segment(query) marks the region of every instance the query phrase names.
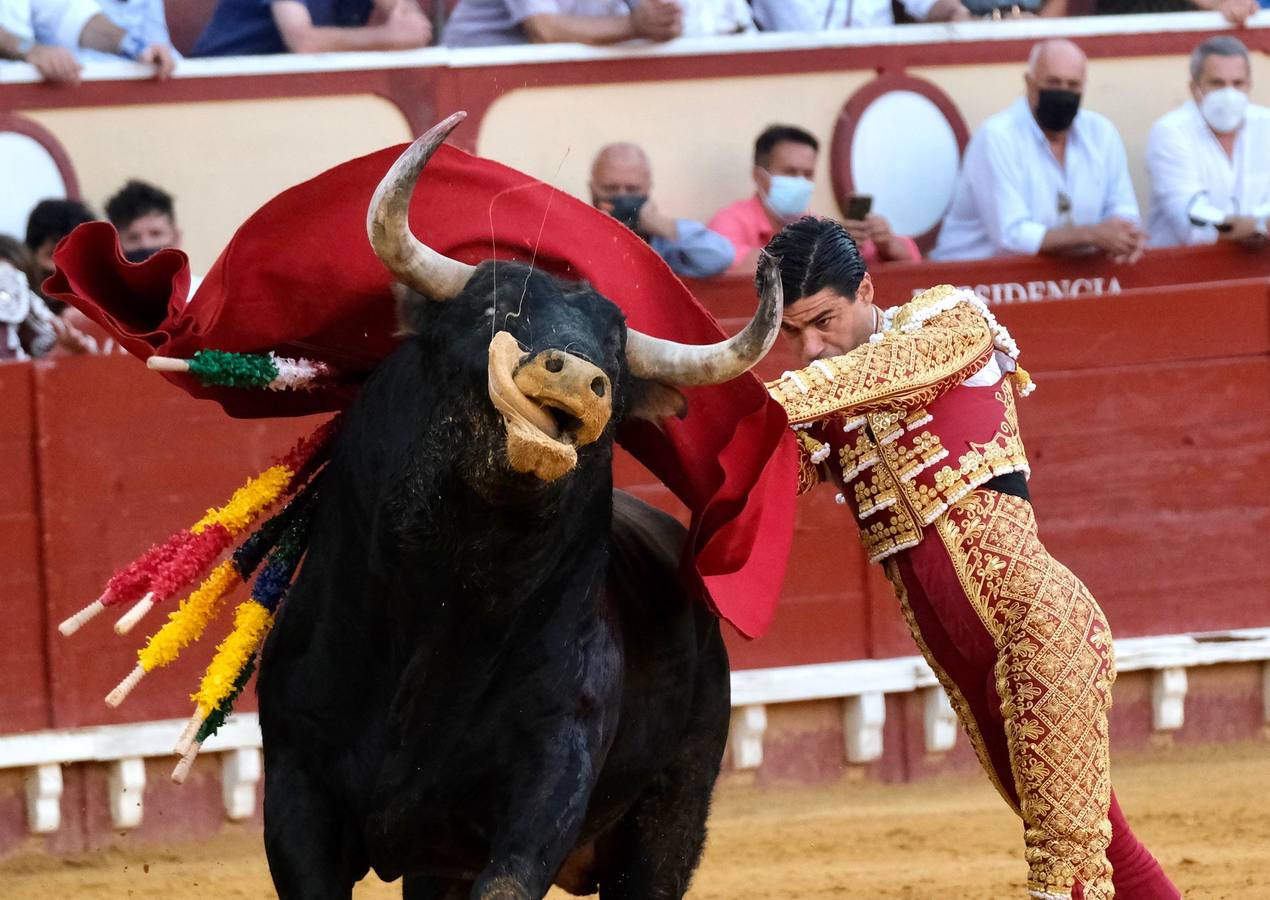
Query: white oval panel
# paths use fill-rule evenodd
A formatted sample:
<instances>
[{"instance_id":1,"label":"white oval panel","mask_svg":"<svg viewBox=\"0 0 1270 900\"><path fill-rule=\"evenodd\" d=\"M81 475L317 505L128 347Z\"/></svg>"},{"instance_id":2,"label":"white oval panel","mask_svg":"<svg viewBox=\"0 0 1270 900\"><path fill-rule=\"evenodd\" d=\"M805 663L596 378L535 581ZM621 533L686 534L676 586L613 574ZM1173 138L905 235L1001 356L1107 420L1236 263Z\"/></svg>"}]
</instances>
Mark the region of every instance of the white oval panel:
<instances>
[{"instance_id":1,"label":"white oval panel","mask_svg":"<svg viewBox=\"0 0 1270 900\"><path fill-rule=\"evenodd\" d=\"M0 130L0 199L0 232L21 240L25 237L27 220L31 210L40 200L51 198L65 198L66 187L54 159L40 143L25 134Z\"/></svg>"},{"instance_id":2,"label":"white oval panel","mask_svg":"<svg viewBox=\"0 0 1270 900\"><path fill-rule=\"evenodd\" d=\"M873 210L887 218L896 234L914 236L927 232L941 220L951 202L959 164L959 150L955 133L941 110L928 98L913 91L897 90L882 94L866 108L857 125L851 149L851 172L855 193L873 196Z\"/></svg>"}]
</instances>

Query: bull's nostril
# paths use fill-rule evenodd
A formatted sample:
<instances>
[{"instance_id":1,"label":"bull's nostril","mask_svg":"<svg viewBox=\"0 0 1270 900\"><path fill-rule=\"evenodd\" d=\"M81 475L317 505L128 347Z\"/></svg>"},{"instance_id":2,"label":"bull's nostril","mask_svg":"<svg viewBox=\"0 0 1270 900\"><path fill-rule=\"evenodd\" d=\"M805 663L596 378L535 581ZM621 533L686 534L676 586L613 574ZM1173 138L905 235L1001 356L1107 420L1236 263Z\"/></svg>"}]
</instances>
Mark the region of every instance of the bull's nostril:
<instances>
[{"instance_id":1,"label":"bull's nostril","mask_svg":"<svg viewBox=\"0 0 1270 900\"><path fill-rule=\"evenodd\" d=\"M606 391L606 387L604 379L598 376L592 380L590 387L594 394L598 397L604 397Z\"/></svg>"},{"instance_id":2,"label":"bull's nostril","mask_svg":"<svg viewBox=\"0 0 1270 900\"><path fill-rule=\"evenodd\" d=\"M564 361L558 356L552 355L545 364L545 368L552 373L559 373L564 368Z\"/></svg>"}]
</instances>

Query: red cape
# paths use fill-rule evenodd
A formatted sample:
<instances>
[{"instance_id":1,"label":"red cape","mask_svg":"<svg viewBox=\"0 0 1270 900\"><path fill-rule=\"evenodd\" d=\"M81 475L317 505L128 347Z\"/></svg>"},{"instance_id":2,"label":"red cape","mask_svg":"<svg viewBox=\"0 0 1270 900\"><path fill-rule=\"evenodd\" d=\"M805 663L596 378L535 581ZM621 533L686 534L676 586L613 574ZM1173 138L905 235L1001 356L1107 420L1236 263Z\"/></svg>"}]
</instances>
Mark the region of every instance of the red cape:
<instances>
[{"instance_id":1,"label":"red cape","mask_svg":"<svg viewBox=\"0 0 1270 900\"><path fill-rule=\"evenodd\" d=\"M191 395L217 400L231 417L290 416L344 408L355 392L357 382L395 346L391 277L370 248L365 231L366 208L377 184L406 146L401 144L342 164L273 198L240 227L188 304L189 266L183 252L165 249L140 265L123 260L113 227L105 223L85 223L62 241L55 253L57 272L45 284L46 293L75 305L140 359L154 354L187 357L204 348L308 357L330 363L349 378L345 386L305 393L203 387L187 375L168 376ZM618 441L673 491L692 513L684 570L700 578L713 608L746 636L757 637L768 627L778 599L792 537L795 497L795 458L782 409L751 374L723 385L688 390L689 415L661 430L636 422L622 428ZM690 343L711 343L723 337L718 325L651 248L617 221L572 197L505 166L442 145L424 171L409 214L415 235L439 251L470 264L494 257L526 260L552 273L587 281L622 308L632 326L646 333Z\"/></svg>"}]
</instances>

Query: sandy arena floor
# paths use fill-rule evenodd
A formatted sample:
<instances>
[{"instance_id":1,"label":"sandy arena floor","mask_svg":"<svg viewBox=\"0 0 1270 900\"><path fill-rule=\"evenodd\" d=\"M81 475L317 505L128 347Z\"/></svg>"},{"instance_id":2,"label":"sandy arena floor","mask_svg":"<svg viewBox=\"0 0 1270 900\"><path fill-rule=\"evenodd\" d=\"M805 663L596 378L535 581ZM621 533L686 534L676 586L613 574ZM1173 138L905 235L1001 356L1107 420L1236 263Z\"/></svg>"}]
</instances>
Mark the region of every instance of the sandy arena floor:
<instances>
[{"instance_id":1,"label":"sandy arena floor","mask_svg":"<svg viewBox=\"0 0 1270 900\"><path fill-rule=\"evenodd\" d=\"M710 841L690 895L695 900L823 900L834 898L974 900L1024 898L1021 829L984 779L957 778L914 785L843 783L820 789L759 790L734 781L723 784L717 795ZM1190 900L1270 899L1270 743L1181 750L1117 762L1115 773L1116 788L1136 828ZM231 829L213 842L132 853L115 851L68 860L29 857L0 862L0 898L31 900L98 900L102 898L273 898L258 834ZM383 900L399 896L398 887L374 881L358 886L357 900Z\"/></svg>"}]
</instances>

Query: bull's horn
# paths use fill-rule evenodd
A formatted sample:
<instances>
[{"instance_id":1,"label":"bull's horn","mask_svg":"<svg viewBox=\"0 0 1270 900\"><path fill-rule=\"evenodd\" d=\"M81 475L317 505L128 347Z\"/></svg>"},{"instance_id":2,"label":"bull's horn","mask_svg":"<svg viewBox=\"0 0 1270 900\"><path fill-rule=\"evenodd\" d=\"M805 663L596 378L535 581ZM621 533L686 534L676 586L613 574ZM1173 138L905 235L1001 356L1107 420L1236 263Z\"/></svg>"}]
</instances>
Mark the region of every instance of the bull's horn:
<instances>
[{"instance_id":1,"label":"bull's horn","mask_svg":"<svg viewBox=\"0 0 1270 900\"><path fill-rule=\"evenodd\" d=\"M759 306L744 330L730 339L711 345L689 345L647 336L629 327L627 341L627 361L631 372L641 378L682 386L697 386L719 384L743 374L759 362L771 347L779 332L783 302L783 292L777 260L764 252L760 255L758 276Z\"/></svg>"},{"instance_id":2,"label":"bull's horn","mask_svg":"<svg viewBox=\"0 0 1270 900\"><path fill-rule=\"evenodd\" d=\"M434 126L412 144L398 159L377 187L368 211L367 233L376 255L401 283L435 300L442 301L453 297L462 291L474 271L474 267L449 258L435 251L417 239L410 231L408 213L410 199L421 172L437 148L467 115L460 110Z\"/></svg>"}]
</instances>

